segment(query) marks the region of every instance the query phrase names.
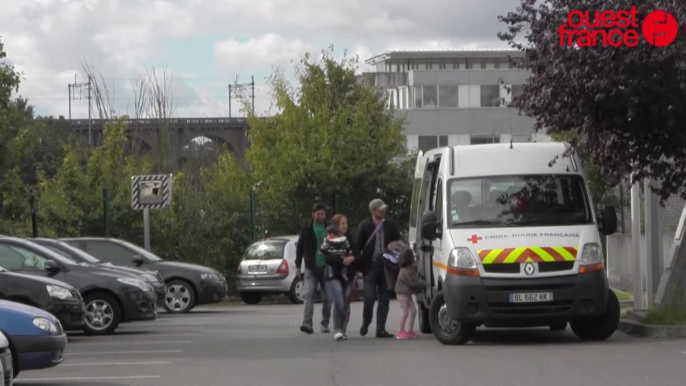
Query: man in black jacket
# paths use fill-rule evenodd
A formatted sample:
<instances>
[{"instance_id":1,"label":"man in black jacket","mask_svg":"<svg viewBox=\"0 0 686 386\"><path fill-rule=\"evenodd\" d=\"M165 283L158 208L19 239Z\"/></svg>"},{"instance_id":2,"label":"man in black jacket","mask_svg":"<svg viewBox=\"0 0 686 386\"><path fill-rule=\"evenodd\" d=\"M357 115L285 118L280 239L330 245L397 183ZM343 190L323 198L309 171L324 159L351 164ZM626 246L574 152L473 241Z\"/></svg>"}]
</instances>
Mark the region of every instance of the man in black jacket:
<instances>
[{"instance_id":1,"label":"man in black jacket","mask_svg":"<svg viewBox=\"0 0 686 386\"><path fill-rule=\"evenodd\" d=\"M309 334L313 333L314 295L319 284L322 296L322 315L321 330L324 334L329 332L329 324L331 313L331 303L326 294L325 289L324 269L326 265L324 257L321 253L320 247L326 236L326 206L323 204L318 204L314 206L312 211L313 221L302 229L297 243L296 254L296 273L300 278L301 274L301 267L303 260L305 264L304 281L306 293L305 298L304 320L300 330Z\"/></svg>"},{"instance_id":2,"label":"man in black jacket","mask_svg":"<svg viewBox=\"0 0 686 386\"><path fill-rule=\"evenodd\" d=\"M402 239L399 230L393 222L385 219L387 206L381 199L375 199L368 205L372 216L358 225L357 238L358 248L361 252L361 261L359 266L364 275L364 299L363 322L360 332L362 336L366 335L372 320L375 300L378 294L378 302L376 322L376 338L390 338L394 336L386 331L385 326L389 311L390 297L390 292L386 282L383 259L382 255L389 243Z\"/></svg>"}]
</instances>

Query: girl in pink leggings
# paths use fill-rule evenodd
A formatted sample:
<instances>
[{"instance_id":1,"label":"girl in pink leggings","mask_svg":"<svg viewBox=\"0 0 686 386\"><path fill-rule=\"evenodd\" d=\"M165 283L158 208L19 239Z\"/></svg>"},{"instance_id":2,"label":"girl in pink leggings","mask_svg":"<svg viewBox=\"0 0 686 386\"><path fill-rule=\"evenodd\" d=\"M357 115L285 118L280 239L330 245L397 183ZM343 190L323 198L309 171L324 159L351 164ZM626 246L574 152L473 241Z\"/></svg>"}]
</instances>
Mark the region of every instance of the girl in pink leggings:
<instances>
[{"instance_id":1,"label":"girl in pink leggings","mask_svg":"<svg viewBox=\"0 0 686 386\"><path fill-rule=\"evenodd\" d=\"M402 314L397 339L418 338L420 335L414 331L414 323L416 315L416 308L413 297L413 294L422 292L426 288L427 283L419 278L415 266L415 256L412 250L408 249L403 255L399 262L401 268L395 286L395 292L402 311Z\"/></svg>"}]
</instances>

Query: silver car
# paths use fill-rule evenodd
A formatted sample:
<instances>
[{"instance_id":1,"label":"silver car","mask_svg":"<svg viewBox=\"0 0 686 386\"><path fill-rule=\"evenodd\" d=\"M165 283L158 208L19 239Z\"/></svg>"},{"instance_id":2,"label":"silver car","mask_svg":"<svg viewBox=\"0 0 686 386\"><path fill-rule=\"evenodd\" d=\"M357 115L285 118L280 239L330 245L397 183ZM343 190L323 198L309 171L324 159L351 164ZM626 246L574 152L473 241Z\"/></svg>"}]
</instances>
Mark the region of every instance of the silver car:
<instances>
[{"instance_id":1,"label":"silver car","mask_svg":"<svg viewBox=\"0 0 686 386\"><path fill-rule=\"evenodd\" d=\"M243 301L248 304L258 304L264 296L285 294L293 304L300 304L304 302L305 294L305 288L302 278L296 276L296 247L298 239L297 235L271 238L251 244L247 249L237 271L237 288ZM354 294L359 296L363 286L363 281L359 275L353 289Z\"/></svg>"}]
</instances>

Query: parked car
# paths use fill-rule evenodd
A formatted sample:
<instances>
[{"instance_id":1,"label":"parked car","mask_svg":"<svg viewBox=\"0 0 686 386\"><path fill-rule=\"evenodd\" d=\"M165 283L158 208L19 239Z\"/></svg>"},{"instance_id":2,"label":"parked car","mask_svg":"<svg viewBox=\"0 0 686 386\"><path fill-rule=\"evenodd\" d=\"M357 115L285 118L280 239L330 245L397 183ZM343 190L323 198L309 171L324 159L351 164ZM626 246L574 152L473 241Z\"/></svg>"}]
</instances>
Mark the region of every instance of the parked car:
<instances>
[{"instance_id":1,"label":"parked car","mask_svg":"<svg viewBox=\"0 0 686 386\"><path fill-rule=\"evenodd\" d=\"M159 272L168 287L163 304L166 311L170 313L187 313L198 305L218 303L227 299L228 289L224 276L215 270L204 266L173 261L164 260L150 251L123 240L111 238L70 238L61 240L84 251L100 260L120 266L151 269Z\"/></svg>"},{"instance_id":2,"label":"parked car","mask_svg":"<svg viewBox=\"0 0 686 386\"><path fill-rule=\"evenodd\" d=\"M69 284L49 278L11 272L0 266L0 299L12 301L36 307L48 312L57 317L65 330L82 330L84 325L85 305L82 297L78 290ZM4 261L4 256L12 256L15 252L0 244L0 261Z\"/></svg>"},{"instance_id":3,"label":"parked car","mask_svg":"<svg viewBox=\"0 0 686 386\"><path fill-rule=\"evenodd\" d=\"M258 304L264 296L285 294L293 304L299 304L304 302L305 294L305 287L302 278L296 275L296 247L298 239L297 235L270 238L270 239L253 243L247 248L237 272L237 288L243 301L247 304ZM363 288L363 280L358 274L354 289L354 296L359 296Z\"/></svg>"},{"instance_id":4,"label":"parked car","mask_svg":"<svg viewBox=\"0 0 686 386\"><path fill-rule=\"evenodd\" d=\"M52 239L38 238L28 240L43 246L57 253L78 263L88 264L116 272L123 272L139 276L148 282L153 288L157 296L158 303L164 300L166 292L166 286L162 277L158 272L141 268L136 269L127 267L117 266L110 263L101 261L93 256L78 248L72 246L62 241Z\"/></svg>"},{"instance_id":5,"label":"parked car","mask_svg":"<svg viewBox=\"0 0 686 386\"><path fill-rule=\"evenodd\" d=\"M64 361L63 353L67 345L67 337L57 318L51 314L38 308L4 300L0 300L0 331L7 338L13 358L13 376L16 377L20 371L42 369L57 366Z\"/></svg>"},{"instance_id":6,"label":"parked car","mask_svg":"<svg viewBox=\"0 0 686 386\"><path fill-rule=\"evenodd\" d=\"M13 367L12 352L9 345L9 341L4 334L0 331L0 386L12 386L14 377L13 372Z\"/></svg>"},{"instance_id":7,"label":"parked car","mask_svg":"<svg viewBox=\"0 0 686 386\"><path fill-rule=\"evenodd\" d=\"M121 272L116 272L95 266L77 263L40 245L18 238L0 237L0 246L6 247L11 253L6 253L0 256L0 265L12 271L38 276L50 277L61 280L74 286L83 296L86 310L83 329L87 334L98 335L110 334L123 322L155 320L157 316L156 304L157 298L151 286L137 276Z\"/></svg>"}]
</instances>

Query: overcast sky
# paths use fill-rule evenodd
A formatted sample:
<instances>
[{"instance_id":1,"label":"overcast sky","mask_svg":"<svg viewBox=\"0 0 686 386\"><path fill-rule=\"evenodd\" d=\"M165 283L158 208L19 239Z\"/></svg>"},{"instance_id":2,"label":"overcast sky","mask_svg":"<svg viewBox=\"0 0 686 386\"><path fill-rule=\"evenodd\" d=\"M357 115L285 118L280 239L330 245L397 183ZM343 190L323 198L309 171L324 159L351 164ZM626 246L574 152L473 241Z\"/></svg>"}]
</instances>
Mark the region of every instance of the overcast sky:
<instances>
[{"instance_id":1,"label":"overcast sky","mask_svg":"<svg viewBox=\"0 0 686 386\"><path fill-rule=\"evenodd\" d=\"M4 43L8 61L22 72L23 79L19 94L28 97L40 115L68 115L68 86L78 72L78 81L85 81L80 61L90 62L107 79L109 88L113 89L118 113L133 115L133 81L149 66L160 68L165 64L174 75L173 93L178 105L174 115L178 117L225 117L229 115L227 85L239 75L239 82L248 82L253 74L257 84L256 113L266 113L271 101L264 83L274 64L290 66L289 62L307 52L315 54L332 43L340 54L345 48L353 55L359 55L361 63L373 55L394 49L506 48L495 34L505 28L496 18L517 7L518 0L343 0L0 0L0 40ZM87 100L72 100L72 117L87 117ZM233 117L240 114L234 101Z\"/></svg>"}]
</instances>

